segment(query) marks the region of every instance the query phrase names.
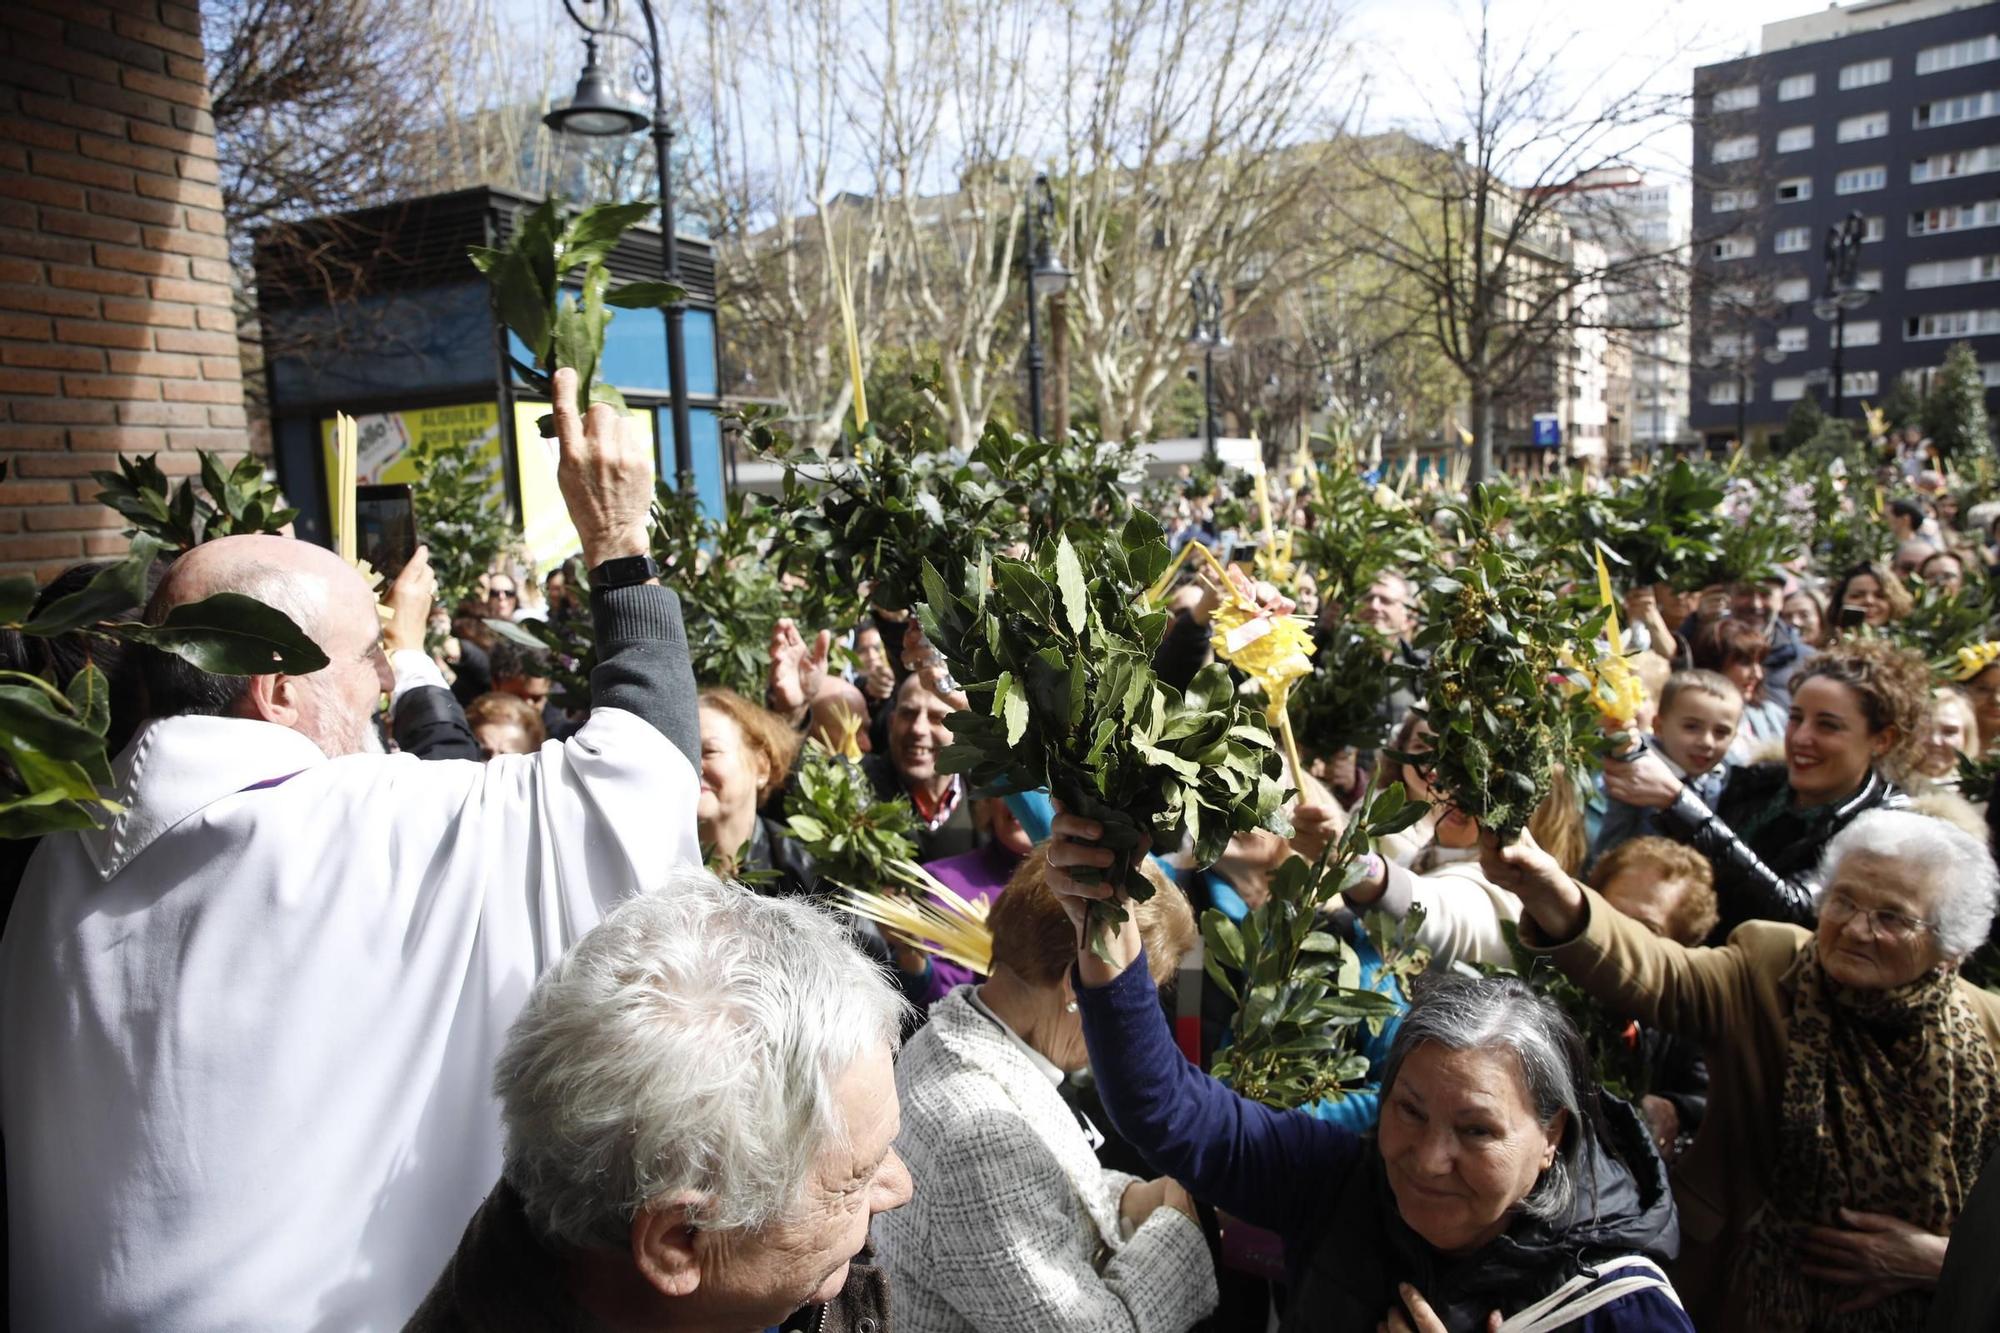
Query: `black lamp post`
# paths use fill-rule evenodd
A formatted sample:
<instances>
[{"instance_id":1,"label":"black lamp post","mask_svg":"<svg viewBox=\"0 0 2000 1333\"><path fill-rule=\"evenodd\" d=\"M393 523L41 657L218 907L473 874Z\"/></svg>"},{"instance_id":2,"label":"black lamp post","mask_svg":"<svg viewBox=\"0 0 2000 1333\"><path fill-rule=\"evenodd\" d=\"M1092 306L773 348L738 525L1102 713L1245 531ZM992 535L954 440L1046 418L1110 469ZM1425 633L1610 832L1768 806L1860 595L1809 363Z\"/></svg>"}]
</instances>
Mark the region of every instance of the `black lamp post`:
<instances>
[{"instance_id":1,"label":"black lamp post","mask_svg":"<svg viewBox=\"0 0 2000 1333\"><path fill-rule=\"evenodd\" d=\"M1027 252L1031 258L1027 270L1027 298L1028 334L1027 357L1032 435L1039 441L1044 435L1043 375L1045 364L1039 333L1038 308L1040 300L1064 292L1072 274L1055 256L1051 239L1055 209L1053 194L1046 173L1038 173L1024 221L1027 231Z\"/></svg>"},{"instance_id":2,"label":"black lamp post","mask_svg":"<svg viewBox=\"0 0 2000 1333\"><path fill-rule=\"evenodd\" d=\"M641 69L640 82L650 81L653 105L651 117L619 101L604 70L597 63L597 38L613 34L638 42L617 27L617 0L563 0L564 9L586 36L586 62L569 105L549 111L543 122L554 132L592 138L623 136L651 129L655 153L662 243L662 278L668 282L680 285L670 157L674 133L667 114L657 19L650 0L636 0L646 26L649 63ZM684 336L685 303L676 300L665 308L670 408L677 487L690 485L693 469ZM603 16L595 23L577 8L579 2L587 12L597 7Z\"/></svg>"},{"instance_id":3,"label":"black lamp post","mask_svg":"<svg viewBox=\"0 0 2000 1333\"><path fill-rule=\"evenodd\" d=\"M1825 293L1812 307L1815 317L1835 323L1831 354L1832 417L1838 421L1844 412L1844 387L1843 364L1846 318L1849 311L1859 309L1867 304L1871 294L1855 286L1856 264L1865 229L1865 220L1860 212L1856 211L1839 223L1829 225L1824 250L1825 272Z\"/></svg>"},{"instance_id":4,"label":"black lamp post","mask_svg":"<svg viewBox=\"0 0 2000 1333\"><path fill-rule=\"evenodd\" d=\"M1204 363L1203 381L1205 458L1212 465L1217 455L1218 424L1215 411L1213 361L1217 349L1226 350L1229 344L1221 334L1222 294L1219 284L1210 281L1203 270L1196 270L1191 279L1190 296L1195 315L1189 343L1202 351Z\"/></svg>"}]
</instances>

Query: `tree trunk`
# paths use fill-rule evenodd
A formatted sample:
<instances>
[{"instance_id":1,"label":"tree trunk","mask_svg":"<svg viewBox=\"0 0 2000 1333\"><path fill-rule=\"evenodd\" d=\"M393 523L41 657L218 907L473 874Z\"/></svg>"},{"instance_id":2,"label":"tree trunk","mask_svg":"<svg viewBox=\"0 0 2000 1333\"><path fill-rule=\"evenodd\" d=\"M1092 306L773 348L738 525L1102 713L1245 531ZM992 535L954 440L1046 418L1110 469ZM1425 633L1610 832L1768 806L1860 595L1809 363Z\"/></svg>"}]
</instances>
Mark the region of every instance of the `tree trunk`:
<instances>
[{"instance_id":1,"label":"tree trunk","mask_svg":"<svg viewBox=\"0 0 2000 1333\"><path fill-rule=\"evenodd\" d=\"M1495 459L1493 443L1495 426L1495 413L1491 386L1483 374L1474 378L1470 383L1472 427L1474 434L1468 477L1469 483L1475 484L1490 480Z\"/></svg>"},{"instance_id":2,"label":"tree trunk","mask_svg":"<svg viewBox=\"0 0 2000 1333\"><path fill-rule=\"evenodd\" d=\"M1058 442L1066 442L1070 435L1069 370L1067 334L1067 293L1057 292L1050 297L1048 303L1053 399L1050 438Z\"/></svg>"}]
</instances>

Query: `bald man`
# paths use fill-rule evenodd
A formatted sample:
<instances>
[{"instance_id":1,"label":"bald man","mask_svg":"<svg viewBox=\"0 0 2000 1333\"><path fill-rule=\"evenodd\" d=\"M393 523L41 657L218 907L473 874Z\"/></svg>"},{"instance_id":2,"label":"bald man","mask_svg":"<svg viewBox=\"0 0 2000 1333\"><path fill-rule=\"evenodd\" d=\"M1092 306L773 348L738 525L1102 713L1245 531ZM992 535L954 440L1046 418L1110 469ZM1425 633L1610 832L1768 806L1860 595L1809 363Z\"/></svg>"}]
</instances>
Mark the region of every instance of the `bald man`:
<instances>
[{"instance_id":1,"label":"bald man","mask_svg":"<svg viewBox=\"0 0 2000 1333\"><path fill-rule=\"evenodd\" d=\"M645 560L651 485L646 442L608 407L580 419L569 374L558 375L559 482L589 562L598 653L592 718L567 744L481 764L380 755L373 718L383 691L443 682L421 649L387 654L372 594L352 568L320 547L267 536L209 542L176 563L150 614L224 590L251 594L286 610L328 654L329 666L308 676L215 677L160 654L145 663L152 717L113 765L123 810L104 829L46 837L30 863L0 947L0 1130L6 1139L12 1326L23 1329L334 1330L399 1328L416 1307L500 1168L500 1130L488 1079L503 1036L540 970L623 896L659 884L674 863L698 864L695 702L677 602Z\"/></svg>"}]
</instances>

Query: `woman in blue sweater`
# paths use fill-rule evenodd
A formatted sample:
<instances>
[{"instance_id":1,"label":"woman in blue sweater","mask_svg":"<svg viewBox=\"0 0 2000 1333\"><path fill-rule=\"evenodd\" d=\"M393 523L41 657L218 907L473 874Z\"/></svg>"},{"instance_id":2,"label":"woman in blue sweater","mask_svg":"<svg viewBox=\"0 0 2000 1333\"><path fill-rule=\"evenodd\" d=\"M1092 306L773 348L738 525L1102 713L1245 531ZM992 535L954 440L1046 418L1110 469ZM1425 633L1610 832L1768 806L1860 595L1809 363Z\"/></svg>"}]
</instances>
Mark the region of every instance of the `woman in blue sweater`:
<instances>
[{"instance_id":1,"label":"woman in blue sweater","mask_svg":"<svg viewBox=\"0 0 2000 1333\"><path fill-rule=\"evenodd\" d=\"M1108 963L1080 942L1075 990L1094 1074L1113 1123L1160 1173L1174 1177L1195 1196L1285 1238L1290 1290L1283 1333L1554 1333L1690 1333L1692 1326L1659 1268L1678 1248L1678 1230L1665 1173L1635 1112L1594 1092L1581 1042L1560 1011L1517 980L1440 977L1407 1013L1382 1075L1380 1128L1372 1137L1301 1111L1281 1111L1241 1097L1187 1063L1174 1046L1130 921L1110 942ZM1048 880L1082 930L1088 904L1114 892L1103 884L1078 882L1067 871L1109 869L1114 854L1095 845L1099 826L1067 814L1056 819Z\"/></svg>"}]
</instances>

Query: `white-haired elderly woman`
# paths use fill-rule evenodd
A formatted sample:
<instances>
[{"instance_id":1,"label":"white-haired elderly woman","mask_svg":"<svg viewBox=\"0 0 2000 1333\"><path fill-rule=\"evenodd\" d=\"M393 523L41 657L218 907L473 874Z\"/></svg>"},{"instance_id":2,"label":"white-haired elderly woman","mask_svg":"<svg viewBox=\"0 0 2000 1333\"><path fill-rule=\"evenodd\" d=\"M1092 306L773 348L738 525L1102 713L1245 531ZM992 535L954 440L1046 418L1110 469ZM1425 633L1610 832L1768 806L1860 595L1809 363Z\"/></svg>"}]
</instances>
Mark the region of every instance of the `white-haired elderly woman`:
<instances>
[{"instance_id":1,"label":"white-haired elderly woman","mask_svg":"<svg viewBox=\"0 0 2000 1333\"><path fill-rule=\"evenodd\" d=\"M1987 1155L2000 1141L2000 1000L1961 979L1957 963L1988 936L2000 879L1983 843L1943 821L1913 811L1861 813L1825 849L1816 931L1777 922L1745 922L1721 948L1688 948L1657 936L1566 876L1530 842L1486 852L1489 873L1521 895L1524 937L1609 1008L1703 1043L1711 1078L1706 1120L1674 1172L1685 1246L1674 1276L1702 1328L1721 1330L1897 1330L1921 1328L1949 1234Z\"/></svg>"},{"instance_id":2,"label":"white-haired elderly woman","mask_svg":"<svg viewBox=\"0 0 2000 1333\"><path fill-rule=\"evenodd\" d=\"M888 1329L886 1280L867 1248L871 1218L908 1201L912 1183L893 1146L900 1119L892 1065L904 1004L881 971L854 948L842 926L803 900L762 898L698 870L680 870L661 889L618 906L541 977L509 1035L494 1076L506 1133L503 1175L408 1328L418 1333L671 1328L877 1333Z\"/></svg>"},{"instance_id":3,"label":"white-haired elderly woman","mask_svg":"<svg viewBox=\"0 0 2000 1333\"><path fill-rule=\"evenodd\" d=\"M1099 1167L1092 1141L1057 1087L1065 1075L1086 1065L1081 1019L1068 981L1075 939L1068 917L1046 884L1046 848L1037 848L992 902L992 977L982 985L957 987L932 1007L928 1024L912 1038L896 1069L904 1116L898 1149L923 1184L912 1205L884 1218L877 1244L897 1294L897 1323L920 1333L1003 1333L1047 1329L1076 1333L1183 1333L1216 1307L1218 1286L1191 1198L1170 1179L1146 1181ZM1133 913L1157 979L1169 976L1197 936L1186 898L1148 863L1156 893Z\"/></svg>"},{"instance_id":4,"label":"white-haired elderly woman","mask_svg":"<svg viewBox=\"0 0 2000 1333\"><path fill-rule=\"evenodd\" d=\"M1181 1181L1194 1196L1283 1237L1290 1298L1280 1327L1287 1333L1486 1333L1507 1316L1511 1330L1589 1329L1593 1333L1688 1333L1692 1328L1659 1267L1677 1246L1674 1210L1664 1171L1635 1111L1596 1095L1581 1040L1559 1008L1517 979L1437 975L1407 1012L1382 1069L1380 1126L1372 1137L1300 1110L1279 1110L1241 1097L1182 1059L1172 1042L1136 928L1129 921L1108 939L1109 962L1079 942L1087 904L1121 890L1075 880L1071 868L1109 869L1115 862L1096 823L1063 815L1056 822L1049 880L1068 911L1085 1040L1103 1101L1117 1128L1154 1168Z\"/></svg>"}]
</instances>

